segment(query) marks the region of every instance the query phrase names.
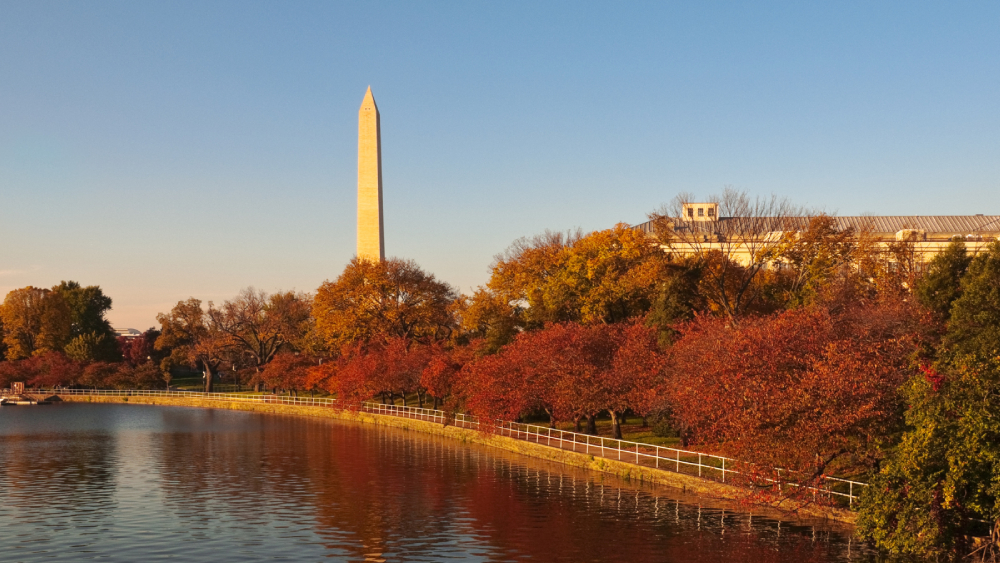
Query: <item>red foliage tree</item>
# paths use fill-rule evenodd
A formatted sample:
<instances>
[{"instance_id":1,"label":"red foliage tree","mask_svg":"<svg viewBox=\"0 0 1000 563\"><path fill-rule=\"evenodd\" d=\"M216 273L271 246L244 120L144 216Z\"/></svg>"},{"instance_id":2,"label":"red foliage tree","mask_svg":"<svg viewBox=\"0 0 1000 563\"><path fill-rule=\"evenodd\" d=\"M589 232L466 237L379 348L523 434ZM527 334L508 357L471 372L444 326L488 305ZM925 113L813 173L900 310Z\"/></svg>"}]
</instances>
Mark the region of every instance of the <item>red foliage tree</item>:
<instances>
[{"instance_id":1,"label":"red foliage tree","mask_svg":"<svg viewBox=\"0 0 1000 563\"><path fill-rule=\"evenodd\" d=\"M557 420L589 420L589 431L594 431L594 419L599 412L607 411L612 415L614 436L621 438L621 419L627 410L645 413L653 402L648 389L654 388L662 366L662 357L657 347L655 331L645 327L628 324L586 326L575 323L557 323L539 331L523 333L496 355L482 358L472 363L463 372L463 386L469 410L483 417L511 420L534 411L546 411L553 426Z\"/></svg>"},{"instance_id":2,"label":"red foliage tree","mask_svg":"<svg viewBox=\"0 0 1000 563\"><path fill-rule=\"evenodd\" d=\"M317 365L313 365L306 370L306 376L304 385L306 389L314 390L323 390L329 393L333 394L337 392L337 379L340 369L343 364L343 360L339 358L337 359L320 361Z\"/></svg>"},{"instance_id":3,"label":"red foliage tree","mask_svg":"<svg viewBox=\"0 0 1000 563\"><path fill-rule=\"evenodd\" d=\"M457 346L448 350L439 343L433 344L427 351L427 363L420 377L420 385L433 400L433 408L437 409L446 399L454 395L459 375L464 366L472 360L483 341L479 340L467 346Z\"/></svg>"},{"instance_id":4,"label":"red foliage tree","mask_svg":"<svg viewBox=\"0 0 1000 563\"><path fill-rule=\"evenodd\" d=\"M71 359L61 352L46 352L46 353L21 360L0 362L0 387L9 387L11 383L20 381L25 383L27 387L39 387L43 388L64 387L77 384L81 374L84 364Z\"/></svg>"},{"instance_id":5,"label":"red foliage tree","mask_svg":"<svg viewBox=\"0 0 1000 563\"><path fill-rule=\"evenodd\" d=\"M379 393L378 380L381 367L378 357L358 345L344 355L334 380L334 389L342 408L357 409L362 403Z\"/></svg>"},{"instance_id":6,"label":"red foliage tree","mask_svg":"<svg viewBox=\"0 0 1000 563\"><path fill-rule=\"evenodd\" d=\"M129 338L123 337L118 337L117 341L124 361L133 366L137 366L147 362L159 363L162 353L154 348L155 341L160 334L160 330L150 329L138 336Z\"/></svg>"},{"instance_id":7,"label":"red foliage tree","mask_svg":"<svg viewBox=\"0 0 1000 563\"><path fill-rule=\"evenodd\" d=\"M750 463L760 477L809 483L834 470L848 473L870 465L878 454L878 443L898 426L902 407L898 390L910 371L909 362L917 335L917 313L905 303L884 303L832 313L822 308L794 310L771 316L755 318L734 327L723 319L700 317L680 328L681 335L669 353L667 399L680 426L691 431L698 442ZM779 476L771 471L776 466L786 469Z\"/></svg>"},{"instance_id":8,"label":"red foliage tree","mask_svg":"<svg viewBox=\"0 0 1000 563\"><path fill-rule=\"evenodd\" d=\"M317 365L317 361L310 356L286 352L276 354L266 366L261 375L263 381L267 387L274 389L282 389L290 391L297 397L298 391L313 388L310 386L309 369Z\"/></svg>"}]
</instances>

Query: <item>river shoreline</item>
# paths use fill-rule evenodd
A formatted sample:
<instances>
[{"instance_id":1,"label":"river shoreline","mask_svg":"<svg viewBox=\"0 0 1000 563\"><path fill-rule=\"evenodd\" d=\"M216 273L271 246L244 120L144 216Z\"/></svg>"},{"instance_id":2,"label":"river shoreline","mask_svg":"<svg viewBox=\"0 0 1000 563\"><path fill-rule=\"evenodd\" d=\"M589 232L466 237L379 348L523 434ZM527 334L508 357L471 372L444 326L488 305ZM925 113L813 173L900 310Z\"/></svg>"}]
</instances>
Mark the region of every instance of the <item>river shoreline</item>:
<instances>
[{"instance_id":1,"label":"river shoreline","mask_svg":"<svg viewBox=\"0 0 1000 563\"><path fill-rule=\"evenodd\" d=\"M463 443L475 443L534 458L616 476L625 480L664 486L679 490L683 493L715 500L738 501L746 496L746 490L735 486L660 469L652 468L561 449L498 435L487 435L475 430L454 427L426 421L325 407L231 401L218 399L142 396L59 395L63 402L131 404L227 409L250 412L328 418L389 427L448 437ZM853 529L856 516L854 512L840 508L811 505L799 508L793 515L780 506L759 505L760 509L787 517L800 517L825 520L837 527Z\"/></svg>"}]
</instances>

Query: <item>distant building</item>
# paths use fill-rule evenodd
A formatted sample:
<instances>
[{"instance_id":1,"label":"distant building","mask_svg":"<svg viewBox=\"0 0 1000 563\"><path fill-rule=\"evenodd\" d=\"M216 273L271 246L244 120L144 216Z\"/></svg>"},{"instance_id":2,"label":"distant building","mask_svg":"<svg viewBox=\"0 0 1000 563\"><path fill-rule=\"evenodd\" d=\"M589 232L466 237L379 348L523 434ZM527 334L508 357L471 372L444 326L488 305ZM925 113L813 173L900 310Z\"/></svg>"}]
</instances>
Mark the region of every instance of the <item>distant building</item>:
<instances>
[{"instance_id":1,"label":"distant building","mask_svg":"<svg viewBox=\"0 0 1000 563\"><path fill-rule=\"evenodd\" d=\"M143 333L136 329L130 328L115 328L113 329L118 337L131 338L136 338L142 336Z\"/></svg>"},{"instance_id":2,"label":"distant building","mask_svg":"<svg viewBox=\"0 0 1000 563\"><path fill-rule=\"evenodd\" d=\"M787 235L805 230L811 217L719 217L718 203L684 203L681 207L681 217L663 219L662 226L674 234L668 250L682 254L695 254L718 249L740 262L747 263L751 255L757 255L762 249L775 244ZM925 262L941 251L956 237L964 240L970 253L980 252L991 242L1000 239L1000 215L978 215L953 216L858 216L832 217L837 230L853 229L856 233L863 234L881 248L888 250L893 244L903 242L912 244L912 256L918 262ZM655 221L648 221L632 227L650 234L656 234Z\"/></svg>"}]
</instances>

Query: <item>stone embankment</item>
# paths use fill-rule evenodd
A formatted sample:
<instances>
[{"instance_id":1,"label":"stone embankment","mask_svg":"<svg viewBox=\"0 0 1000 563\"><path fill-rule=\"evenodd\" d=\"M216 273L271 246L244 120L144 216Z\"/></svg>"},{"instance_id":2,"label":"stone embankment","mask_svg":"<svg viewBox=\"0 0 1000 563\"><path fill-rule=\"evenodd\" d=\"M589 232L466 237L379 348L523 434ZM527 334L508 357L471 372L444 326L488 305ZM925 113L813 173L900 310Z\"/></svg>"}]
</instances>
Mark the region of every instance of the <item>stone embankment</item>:
<instances>
[{"instance_id":1,"label":"stone embankment","mask_svg":"<svg viewBox=\"0 0 1000 563\"><path fill-rule=\"evenodd\" d=\"M252 402L198 397L87 395L60 394L60 398L67 402L120 403L230 409L252 412L331 418L449 437L464 443L475 443L508 451L531 457L618 476L623 479L675 488L687 493L713 499L739 500L747 497L747 491L741 487L675 472L563 449L533 442L430 421L346 410L331 407ZM815 505L797 507L796 513L804 517L828 519L843 524L853 524L856 515L850 510Z\"/></svg>"}]
</instances>

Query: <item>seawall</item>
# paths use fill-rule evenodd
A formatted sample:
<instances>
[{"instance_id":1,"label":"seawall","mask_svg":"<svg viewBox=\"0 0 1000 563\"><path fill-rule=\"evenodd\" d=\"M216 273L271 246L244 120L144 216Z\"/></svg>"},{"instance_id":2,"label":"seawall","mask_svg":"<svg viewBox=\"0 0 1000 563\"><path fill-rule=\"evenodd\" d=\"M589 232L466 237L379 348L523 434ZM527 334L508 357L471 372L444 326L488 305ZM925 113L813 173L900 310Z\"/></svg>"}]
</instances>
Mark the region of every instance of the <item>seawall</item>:
<instances>
[{"instance_id":1,"label":"seawall","mask_svg":"<svg viewBox=\"0 0 1000 563\"><path fill-rule=\"evenodd\" d=\"M260 413L306 416L337 419L396 428L449 437L464 443L475 443L508 451L535 458L613 475L627 480L671 487L686 493L713 499L740 500L748 496L744 488L697 477L561 449L498 435L484 434L478 431L419 420L325 407L259 403L198 398L143 396L116 396L60 395L63 402L118 403L228 409ZM854 525L856 513L844 509L814 505L799 507L795 514L803 517L827 519L842 524ZM782 510L781 506L771 506L766 508Z\"/></svg>"}]
</instances>

